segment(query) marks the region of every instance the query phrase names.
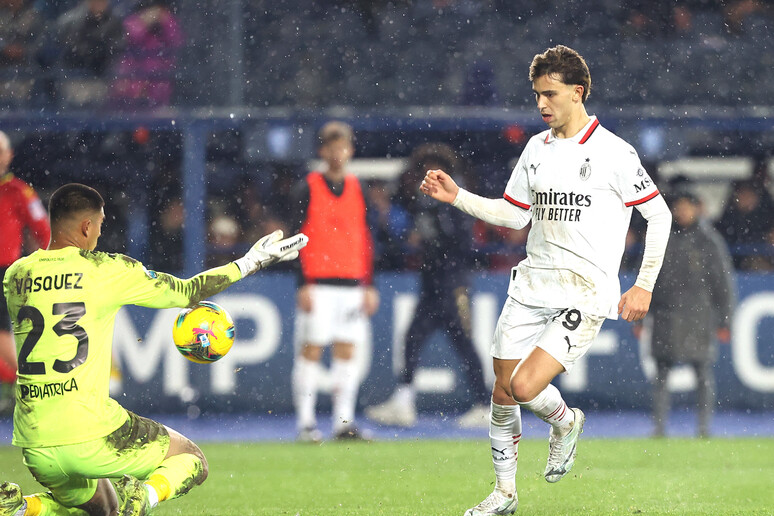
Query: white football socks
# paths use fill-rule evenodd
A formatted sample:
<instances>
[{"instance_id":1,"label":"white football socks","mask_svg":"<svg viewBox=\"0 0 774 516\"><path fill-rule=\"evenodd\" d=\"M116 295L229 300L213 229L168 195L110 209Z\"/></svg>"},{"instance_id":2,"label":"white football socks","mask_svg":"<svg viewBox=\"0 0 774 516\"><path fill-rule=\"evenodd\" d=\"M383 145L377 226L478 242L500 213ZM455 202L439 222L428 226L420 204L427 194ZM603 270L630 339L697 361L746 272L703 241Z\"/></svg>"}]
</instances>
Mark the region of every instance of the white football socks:
<instances>
[{"instance_id":1,"label":"white football socks","mask_svg":"<svg viewBox=\"0 0 774 516\"><path fill-rule=\"evenodd\" d=\"M568 408L559 391L553 384L550 384L532 400L528 402L519 404L531 411L542 420L552 425L553 429L555 435L566 435L569 431L574 420L574 413Z\"/></svg>"},{"instance_id":2,"label":"white football socks","mask_svg":"<svg viewBox=\"0 0 774 516\"><path fill-rule=\"evenodd\" d=\"M154 487L148 484L143 484L148 492L149 504L151 508L155 508L159 503L159 496Z\"/></svg>"},{"instance_id":3,"label":"white football socks","mask_svg":"<svg viewBox=\"0 0 774 516\"><path fill-rule=\"evenodd\" d=\"M311 428L316 427L316 416L315 411L317 399L318 385L318 380L320 369L320 364L315 361L311 361L299 355L295 357L291 380L292 382L293 399L295 407L298 429Z\"/></svg>"},{"instance_id":4,"label":"white football socks","mask_svg":"<svg viewBox=\"0 0 774 516\"><path fill-rule=\"evenodd\" d=\"M414 407L416 395L414 390L411 384L407 384L399 383L396 387L394 392L392 395L392 399L400 405Z\"/></svg>"},{"instance_id":5,"label":"white football socks","mask_svg":"<svg viewBox=\"0 0 774 516\"><path fill-rule=\"evenodd\" d=\"M515 484L515 476L517 468L518 446L522 432L521 415L519 405L501 405L491 402L490 427L489 434L492 457L496 479L496 489L506 494L514 494L516 489Z\"/></svg>"},{"instance_id":6,"label":"white football socks","mask_svg":"<svg viewBox=\"0 0 774 516\"><path fill-rule=\"evenodd\" d=\"M334 434L350 427L354 424L358 390L359 390L359 379L357 373L357 364L354 359L342 360L344 359L333 358L331 364L331 375L333 379L332 405L333 427Z\"/></svg>"}]
</instances>

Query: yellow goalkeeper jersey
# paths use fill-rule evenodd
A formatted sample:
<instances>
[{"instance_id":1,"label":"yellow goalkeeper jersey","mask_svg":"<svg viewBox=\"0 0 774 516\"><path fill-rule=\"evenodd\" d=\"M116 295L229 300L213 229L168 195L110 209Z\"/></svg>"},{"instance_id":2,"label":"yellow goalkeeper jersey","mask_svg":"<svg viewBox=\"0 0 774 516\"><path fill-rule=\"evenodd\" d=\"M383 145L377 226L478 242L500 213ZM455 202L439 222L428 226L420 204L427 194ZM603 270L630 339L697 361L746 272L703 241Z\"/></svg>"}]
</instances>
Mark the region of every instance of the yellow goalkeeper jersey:
<instances>
[{"instance_id":1,"label":"yellow goalkeeper jersey","mask_svg":"<svg viewBox=\"0 0 774 516\"><path fill-rule=\"evenodd\" d=\"M13 444L20 447L43 447L79 443L107 435L123 424L127 416L125 410L108 395L115 316L123 305L134 305L156 308L186 307L217 293L242 278L238 267L233 263L204 272L187 280L148 270L139 262L123 255L88 251L73 247L55 250L39 250L15 262L6 272L3 286L14 331L19 365L14 418Z\"/></svg>"}]
</instances>

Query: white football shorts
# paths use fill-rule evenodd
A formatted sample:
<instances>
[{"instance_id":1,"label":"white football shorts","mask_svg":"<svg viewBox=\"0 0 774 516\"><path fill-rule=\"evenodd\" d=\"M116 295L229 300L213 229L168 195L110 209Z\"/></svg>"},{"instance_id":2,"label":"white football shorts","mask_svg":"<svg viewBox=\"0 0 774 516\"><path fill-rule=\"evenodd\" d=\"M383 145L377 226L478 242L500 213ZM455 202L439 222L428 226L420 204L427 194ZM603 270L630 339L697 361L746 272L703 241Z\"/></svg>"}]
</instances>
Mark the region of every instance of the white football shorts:
<instances>
[{"instance_id":1,"label":"white football shorts","mask_svg":"<svg viewBox=\"0 0 774 516\"><path fill-rule=\"evenodd\" d=\"M526 358L535 347L543 349L563 365L566 371L570 371L577 360L587 352L605 320L603 316L585 314L574 308L563 309L527 306L520 303L509 296L504 305L495 330L490 352L495 359L520 360Z\"/></svg>"},{"instance_id":2,"label":"white football shorts","mask_svg":"<svg viewBox=\"0 0 774 516\"><path fill-rule=\"evenodd\" d=\"M348 286L311 284L312 309L309 313L296 308L295 327L295 341L297 346L307 343L318 346L326 346L336 342L352 343L360 346L366 339L369 334L369 319L363 309L365 288L361 286Z\"/></svg>"}]
</instances>

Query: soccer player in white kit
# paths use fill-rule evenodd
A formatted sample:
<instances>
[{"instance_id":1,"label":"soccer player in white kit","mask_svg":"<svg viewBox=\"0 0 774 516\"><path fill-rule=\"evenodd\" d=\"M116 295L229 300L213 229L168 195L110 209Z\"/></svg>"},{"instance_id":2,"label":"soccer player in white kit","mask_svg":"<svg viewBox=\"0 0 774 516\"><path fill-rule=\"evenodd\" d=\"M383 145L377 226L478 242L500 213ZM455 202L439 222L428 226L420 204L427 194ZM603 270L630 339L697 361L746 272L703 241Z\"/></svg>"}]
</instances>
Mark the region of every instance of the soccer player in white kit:
<instances>
[{"instance_id":1,"label":"soccer player in white kit","mask_svg":"<svg viewBox=\"0 0 774 516\"><path fill-rule=\"evenodd\" d=\"M569 370L589 349L605 318L622 317L629 322L641 320L648 310L655 281L661 266L671 226L671 213L630 144L605 129L596 118L587 114L585 106L591 83L588 67L578 52L560 45L535 56L529 71L540 114L550 128L530 139L508 181L502 200L484 198L458 187L449 175L440 170L429 170L420 187L421 192L492 224L518 229L532 223L527 242L527 257L512 270L507 299L497 324L491 347L496 380L493 389L490 419L490 443L496 479L495 489L483 502L465 512L466 516L513 514L518 504L515 481L521 426L520 407L525 407L550 424L549 455L544 475L548 482L558 482L572 467L585 416L579 408L568 408L557 388L550 382L559 374ZM633 206L647 219L646 241L642 263L634 286L621 296L618 274Z\"/></svg>"}]
</instances>

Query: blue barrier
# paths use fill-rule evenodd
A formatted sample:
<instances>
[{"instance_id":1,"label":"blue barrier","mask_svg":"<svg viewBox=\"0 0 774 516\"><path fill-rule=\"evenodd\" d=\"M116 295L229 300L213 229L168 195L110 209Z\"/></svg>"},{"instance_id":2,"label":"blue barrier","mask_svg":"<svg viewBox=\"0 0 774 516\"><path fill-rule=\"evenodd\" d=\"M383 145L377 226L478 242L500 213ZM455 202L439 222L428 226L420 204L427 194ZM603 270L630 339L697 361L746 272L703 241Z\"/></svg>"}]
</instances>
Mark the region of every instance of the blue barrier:
<instances>
[{"instance_id":1,"label":"blue barrier","mask_svg":"<svg viewBox=\"0 0 774 516\"><path fill-rule=\"evenodd\" d=\"M157 310L129 307L119 312L114 339L116 350L124 371L123 393L116 397L125 407L144 413L159 411L178 412L234 412L279 413L292 411L290 379L293 351L293 318L295 307L295 279L291 274L271 273L248 278L213 299L230 311L237 324L237 342L227 357L211 365L195 365L178 354L171 341L171 326L177 310ZM719 409L754 410L774 408L774 276L748 274L738 277L739 303L734 315L731 346L722 346L716 369ZM642 342L635 340L628 322L608 320L587 356L568 374L560 376L556 381L569 403L602 409L644 409L650 406L650 383L654 367L647 356L647 330ZM372 320L372 339L363 345L358 360L363 378L360 403L365 405L385 400L395 385L394 373L401 367L403 336L416 302L417 276L410 273L387 273L376 276L383 305ZM440 333L425 346L416 380L419 411L455 412L469 407L469 397L458 359ZM474 342L487 367L487 382L492 380L488 345L505 296L508 274L476 274L472 290L472 328ZM669 380L674 392L690 392L694 380L689 370L677 370ZM692 394L678 394L678 404L692 401ZM329 390L330 378L323 376L322 391ZM634 278L623 277L623 285L630 285ZM325 395L320 399L324 409L329 402Z\"/></svg>"}]
</instances>

